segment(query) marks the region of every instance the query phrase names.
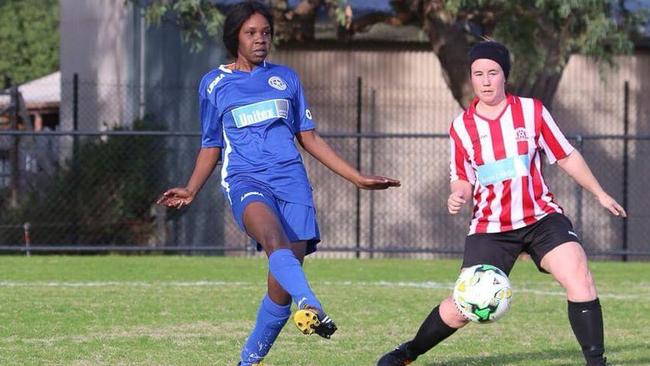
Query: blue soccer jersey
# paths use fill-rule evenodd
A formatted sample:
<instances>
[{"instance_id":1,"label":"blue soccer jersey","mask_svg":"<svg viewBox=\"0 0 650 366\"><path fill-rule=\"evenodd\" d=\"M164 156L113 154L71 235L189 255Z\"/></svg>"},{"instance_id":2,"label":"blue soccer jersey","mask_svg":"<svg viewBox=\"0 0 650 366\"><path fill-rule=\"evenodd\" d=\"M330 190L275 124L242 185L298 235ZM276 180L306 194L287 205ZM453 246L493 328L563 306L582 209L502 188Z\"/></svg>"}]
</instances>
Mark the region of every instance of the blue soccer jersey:
<instances>
[{"instance_id":1,"label":"blue soccer jersey","mask_svg":"<svg viewBox=\"0 0 650 366\"><path fill-rule=\"evenodd\" d=\"M221 172L223 189L228 193L239 184L250 182L261 183L274 193L279 199L290 202L313 206L311 188L303 162L294 139L296 133L314 129L312 117L305 99L301 83L296 73L288 67L265 62L250 72L231 70L223 65L205 75L202 79L199 87L200 113L202 128L202 147L221 147L223 167Z\"/></svg>"}]
</instances>

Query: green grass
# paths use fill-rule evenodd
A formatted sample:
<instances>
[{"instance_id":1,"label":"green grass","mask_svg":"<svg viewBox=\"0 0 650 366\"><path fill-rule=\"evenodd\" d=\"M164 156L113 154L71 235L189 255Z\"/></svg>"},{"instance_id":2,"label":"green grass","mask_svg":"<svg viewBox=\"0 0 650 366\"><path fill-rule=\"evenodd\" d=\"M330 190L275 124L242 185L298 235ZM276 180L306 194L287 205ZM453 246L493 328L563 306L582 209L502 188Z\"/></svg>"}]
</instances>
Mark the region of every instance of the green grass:
<instances>
[{"instance_id":1,"label":"green grass","mask_svg":"<svg viewBox=\"0 0 650 366\"><path fill-rule=\"evenodd\" d=\"M0 365L235 365L242 345L252 325L259 301L265 290L266 259L258 258L113 256L86 257L37 256L27 257L0 256ZM412 336L430 309L449 293L460 261L388 260L344 260L308 259L306 267L314 289L340 328L332 340L302 336L291 323L285 328L265 361L267 366L329 365L334 366L373 365L380 355ZM440 366L493 365L583 365L582 357L567 320L565 299L562 290L549 276L538 273L530 261L516 264L511 277L514 288L513 305L508 315L496 324L470 325L419 359L414 365ZM617 365L650 365L650 263L593 262L591 266L598 285L605 314L607 356Z\"/></svg>"}]
</instances>

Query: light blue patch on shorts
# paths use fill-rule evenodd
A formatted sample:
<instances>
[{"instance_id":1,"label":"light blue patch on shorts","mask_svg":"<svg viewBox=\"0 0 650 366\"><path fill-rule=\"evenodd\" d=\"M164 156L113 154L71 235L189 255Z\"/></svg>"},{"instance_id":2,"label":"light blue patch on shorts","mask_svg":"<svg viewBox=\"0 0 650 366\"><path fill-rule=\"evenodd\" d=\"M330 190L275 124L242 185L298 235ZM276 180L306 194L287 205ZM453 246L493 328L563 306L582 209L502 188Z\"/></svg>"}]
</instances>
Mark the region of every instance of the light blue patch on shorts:
<instances>
[{"instance_id":1,"label":"light blue patch on shorts","mask_svg":"<svg viewBox=\"0 0 650 366\"><path fill-rule=\"evenodd\" d=\"M530 167L529 155L520 155L518 156L506 158L479 166L477 170L477 176L481 185L485 186L507 180L529 175Z\"/></svg>"}]
</instances>

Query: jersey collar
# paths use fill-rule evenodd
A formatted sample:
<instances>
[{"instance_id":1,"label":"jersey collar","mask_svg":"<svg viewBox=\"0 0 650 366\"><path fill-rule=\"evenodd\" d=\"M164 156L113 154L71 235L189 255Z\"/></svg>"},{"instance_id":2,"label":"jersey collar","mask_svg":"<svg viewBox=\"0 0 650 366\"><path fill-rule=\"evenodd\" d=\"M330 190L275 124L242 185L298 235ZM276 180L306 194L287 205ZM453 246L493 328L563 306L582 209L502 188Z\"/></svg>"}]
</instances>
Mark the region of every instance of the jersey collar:
<instances>
[{"instance_id":1,"label":"jersey collar","mask_svg":"<svg viewBox=\"0 0 650 366\"><path fill-rule=\"evenodd\" d=\"M219 70L233 75L233 71L238 71L236 70L232 70L232 69L228 67L234 64L232 63L228 64L223 64L219 66ZM261 68L266 70L269 66L269 65L265 59L261 64L254 68L250 73L256 72L254 71Z\"/></svg>"},{"instance_id":2,"label":"jersey collar","mask_svg":"<svg viewBox=\"0 0 650 366\"><path fill-rule=\"evenodd\" d=\"M476 106L480 100L479 99L478 97L475 97L470 104L466 111L467 117L472 117L475 113L476 115ZM503 114L514 101L514 97L511 93L506 93L507 104L505 105L503 109L499 115L500 116L495 119L500 119Z\"/></svg>"}]
</instances>

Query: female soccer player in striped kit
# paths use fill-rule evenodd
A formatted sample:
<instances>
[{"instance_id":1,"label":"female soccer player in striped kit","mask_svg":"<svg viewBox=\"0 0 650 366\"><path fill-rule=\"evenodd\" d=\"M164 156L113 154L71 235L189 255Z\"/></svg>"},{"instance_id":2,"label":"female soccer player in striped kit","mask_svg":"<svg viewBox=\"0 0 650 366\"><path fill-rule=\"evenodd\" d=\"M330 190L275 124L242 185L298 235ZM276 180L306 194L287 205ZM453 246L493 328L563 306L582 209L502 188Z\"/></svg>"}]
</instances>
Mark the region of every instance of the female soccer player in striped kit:
<instances>
[{"instance_id":1,"label":"female soccer player in striped kit","mask_svg":"<svg viewBox=\"0 0 650 366\"><path fill-rule=\"evenodd\" d=\"M178 208L190 204L214 169L219 159L223 154L222 183L223 191L231 206L234 218L241 228L263 248L269 258L268 289L260 305L255 326L241 352L240 366L258 365L265 357L290 315L291 299L300 309L294 314L294 322L304 334L314 333L328 339L337 329L309 285L302 268L304 256L315 251L320 238L311 189L301 156L295 144L295 138L305 150L334 172L363 189L384 189L401 185L399 181L390 178L363 175L341 158L316 132L300 81L295 72L287 67L266 62L273 35L273 21L269 9L261 3L248 1L232 6L224 22L223 42L236 61L222 66L204 75L199 87L200 113L203 132L202 143L192 175L184 188L171 188L159 199L159 203Z\"/></svg>"},{"instance_id":2,"label":"female soccer player in striped kit","mask_svg":"<svg viewBox=\"0 0 650 366\"><path fill-rule=\"evenodd\" d=\"M570 324L581 347L588 366L605 365L602 312L595 285L588 267L586 255L569 219L563 213L544 181L541 168L541 151L545 153L549 161L557 164L580 185L593 194L604 207L616 216L626 217L625 210L603 190L579 152L570 145L547 110L538 100L506 94L506 83L510 67L509 51L502 44L492 41L484 41L475 45L469 52L471 80L476 97L467 110L454 120L450 128L451 154L451 193L448 199L449 214L457 214L466 201L473 200L473 215L466 240L462 268L478 264L492 264L509 273L520 253L528 252L540 271L550 273L566 291ZM408 364L468 323L455 306L452 299L448 297L435 307L422 324L414 339L403 344L380 359L378 366L399 366Z\"/></svg>"}]
</instances>

